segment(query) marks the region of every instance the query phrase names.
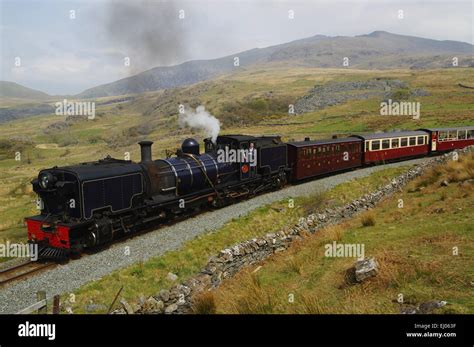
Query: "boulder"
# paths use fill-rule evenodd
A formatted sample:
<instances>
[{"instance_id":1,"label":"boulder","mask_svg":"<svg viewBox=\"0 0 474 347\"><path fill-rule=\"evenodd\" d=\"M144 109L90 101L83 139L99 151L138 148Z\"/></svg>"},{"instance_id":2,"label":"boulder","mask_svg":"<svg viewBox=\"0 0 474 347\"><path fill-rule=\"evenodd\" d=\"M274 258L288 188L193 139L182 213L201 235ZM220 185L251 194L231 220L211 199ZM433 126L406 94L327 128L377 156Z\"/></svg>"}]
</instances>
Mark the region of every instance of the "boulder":
<instances>
[{"instance_id":1,"label":"boulder","mask_svg":"<svg viewBox=\"0 0 474 347\"><path fill-rule=\"evenodd\" d=\"M374 258L370 257L372 258L366 258L355 263L355 277L357 282L361 282L371 277L375 276L378 272L378 265Z\"/></svg>"}]
</instances>

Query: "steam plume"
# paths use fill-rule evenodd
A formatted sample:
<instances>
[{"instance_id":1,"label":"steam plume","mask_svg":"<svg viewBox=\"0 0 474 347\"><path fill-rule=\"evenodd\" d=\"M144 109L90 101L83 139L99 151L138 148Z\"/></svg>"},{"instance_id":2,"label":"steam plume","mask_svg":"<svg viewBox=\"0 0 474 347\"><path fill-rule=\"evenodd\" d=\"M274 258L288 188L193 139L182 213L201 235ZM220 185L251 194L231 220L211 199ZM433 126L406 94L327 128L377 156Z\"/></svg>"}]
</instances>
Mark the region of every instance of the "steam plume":
<instances>
[{"instance_id":1,"label":"steam plume","mask_svg":"<svg viewBox=\"0 0 474 347\"><path fill-rule=\"evenodd\" d=\"M206 111L205 112L205 107L201 105L196 108L196 112L189 110L185 111L185 113L180 115L179 122L181 126L188 126L194 129L205 130L206 136L211 137L212 142L216 143L215 142L220 131L220 121L215 117Z\"/></svg>"}]
</instances>

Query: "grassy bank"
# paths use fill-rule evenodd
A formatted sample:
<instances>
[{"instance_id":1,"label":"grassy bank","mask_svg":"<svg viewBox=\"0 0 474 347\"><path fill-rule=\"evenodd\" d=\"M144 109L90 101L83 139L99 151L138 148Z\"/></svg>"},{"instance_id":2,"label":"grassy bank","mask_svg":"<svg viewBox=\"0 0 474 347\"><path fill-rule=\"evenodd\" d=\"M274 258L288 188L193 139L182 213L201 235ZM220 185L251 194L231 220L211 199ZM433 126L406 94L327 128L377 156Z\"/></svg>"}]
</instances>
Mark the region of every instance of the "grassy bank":
<instances>
[{"instance_id":1,"label":"grassy bank","mask_svg":"<svg viewBox=\"0 0 474 347\"><path fill-rule=\"evenodd\" d=\"M418 305L429 300L445 300L449 304L436 312L453 313L474 313L474 279L472 270L474 266L474 226L471 207L474 203L474 185L464 181L474 178L474 154L459 159L435 168L408 185L404 190L378 205L375 209L344 223L326 228L291 246L289 250L272 256L256 274L255 267L250 267L224 283L208 300L214 301L219 313L400 313L400 307L397 300L402 293L405 304ZM355 262L355 258L329 258L324 255L325 245L334 242L348 244L362 244L365 248L365 256L374 256L381 266L377 276L361 284L352 284L347 280L346 272ZM445 180L451 183L447 186L441 183Z\"/></svg>"}]
</instances>

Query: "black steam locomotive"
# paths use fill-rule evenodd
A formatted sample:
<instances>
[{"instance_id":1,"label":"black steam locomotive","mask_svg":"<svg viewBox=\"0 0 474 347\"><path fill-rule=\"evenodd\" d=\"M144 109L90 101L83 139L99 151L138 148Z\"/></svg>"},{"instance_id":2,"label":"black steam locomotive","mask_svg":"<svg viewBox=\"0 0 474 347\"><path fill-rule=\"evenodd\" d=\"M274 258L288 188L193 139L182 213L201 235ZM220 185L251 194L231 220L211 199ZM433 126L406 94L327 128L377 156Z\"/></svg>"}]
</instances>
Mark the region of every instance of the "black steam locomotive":
<instances>
[{"instance_id":1,"label":"black steam locomotive","mask_svg":"<svg viewBox=\"0 0 474 347\"><path fill-rule=\"evenodd\" d=\"M73 253L80 253L83 249L107 243L120 236L131 233L172 217L211 205L223 206L235 199L285 185L288 171L286 146L278 136L260 137L237 135L218 136L215 144L209 139L205 139L205 153L200 154L200 145L193 139L186 139L173 158L152 160L151 149L152 141L141 141L141 162L137 163L108 157L102 160L64 167L55 167L41 171L36 179L32 181L33 189L40 198L41 214L26 218L29 242L38 243L41 258L64 258Z\"/></svg>"}]
</instances>

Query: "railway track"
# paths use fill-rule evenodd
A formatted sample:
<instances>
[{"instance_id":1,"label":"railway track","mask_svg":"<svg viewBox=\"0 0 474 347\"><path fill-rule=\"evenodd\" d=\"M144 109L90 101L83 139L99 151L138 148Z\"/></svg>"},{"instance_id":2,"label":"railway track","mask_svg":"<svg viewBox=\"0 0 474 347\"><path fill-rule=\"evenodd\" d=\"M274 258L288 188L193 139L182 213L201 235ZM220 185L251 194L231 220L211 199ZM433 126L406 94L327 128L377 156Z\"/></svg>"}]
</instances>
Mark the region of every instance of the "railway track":
<instances>
[{"instance_id":1,"label":"railway track","mask_svg":"<svg viewBox=\"0 0 474 347\"><path fill-rule=\"evenodd\" d=\"M0 270L0 287L12 282L25 278L31 275L35 274L48 268L52 268L58 264L51 262L47 263L41 262L27 261L22 263L11 266Z\"/></svg>"}]
</instances>

